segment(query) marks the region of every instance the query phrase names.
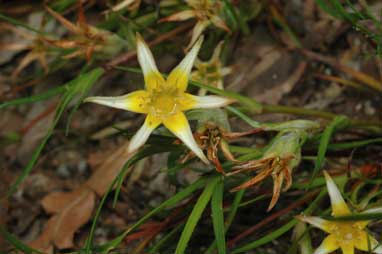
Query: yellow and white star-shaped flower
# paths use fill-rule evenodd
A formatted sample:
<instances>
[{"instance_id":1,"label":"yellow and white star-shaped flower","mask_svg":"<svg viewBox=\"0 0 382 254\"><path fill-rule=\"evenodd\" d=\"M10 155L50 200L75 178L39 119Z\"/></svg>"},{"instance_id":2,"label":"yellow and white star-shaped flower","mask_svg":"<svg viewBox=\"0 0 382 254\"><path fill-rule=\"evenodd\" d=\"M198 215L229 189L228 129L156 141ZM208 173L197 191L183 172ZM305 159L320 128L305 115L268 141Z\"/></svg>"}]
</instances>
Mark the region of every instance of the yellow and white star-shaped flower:
<instances>
[{"instance_id":1,"label":"yellow and white star-shaped flower","mask_svg":"<svg viewBox=\"0 0 382 254\"><path fill-rule=\"evenodd\" d=\"M370 220L344 221L331 221L320 218L321 217L299 215L297 218L314 226L330 234L324 240L320 246L315 250L314 254L324 254L332 252L340 248L344 254L354 254L354 249L376 253L382 253L382 247L378 241L365 230ZM324 171L327 187L329 193L332 209L332 216L337 217L351 215L352 213L342 197L340 192L336 185L328 173ZM381 212L382 208L375 208L364 211L363 213L372 213Z\"/></svg>"},{"instance_id":2,"label":"yellow and white star-shaped flower","mask_svg":"<svg viewBox=\"0 0 382 254\"><path fill-rule=\"evenodd\" d=\"M151 52L149 48L141 36L138 33L136 37L137 43L137 50L138 60L143 72L145 83L145 90L139 90L122 96L114 97L90 97L85 99L85 102L92 102L112 107L148 115L143 125L132 138L128 148L130 152L134 152L144 144L153 130L162 124L176 136L198 156L204 163L210 163L196 142L191 131L188 121L183 112L191 109L200 108L213 108L225 106L233 102L233 100L227 98L216 96L196 96L186 93L190 73L204 38L201 37L177 67L174 68L165 80L158 70Z\"/></svg>"}]
</instances>

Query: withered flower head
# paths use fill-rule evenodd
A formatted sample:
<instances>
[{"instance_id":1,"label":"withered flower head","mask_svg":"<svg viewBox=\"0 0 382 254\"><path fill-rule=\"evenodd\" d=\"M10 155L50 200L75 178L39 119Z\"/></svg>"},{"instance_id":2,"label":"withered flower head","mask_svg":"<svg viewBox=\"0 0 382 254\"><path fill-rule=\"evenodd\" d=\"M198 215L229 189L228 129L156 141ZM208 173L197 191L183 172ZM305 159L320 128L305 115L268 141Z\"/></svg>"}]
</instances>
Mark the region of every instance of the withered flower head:
<instances>
[{"instance_id":1,"label":"withered flower head","mask_svg":"<svg viewBox=\"0 0 382 254\"><path fill-rule=\"evenodd\" d=\"M65 39L54 40L52 39L46 39L46 41L55 46L64 49L70 49L75 50L63 57L68 59L80 56L84 56L89 61L93 55L99 58L112 57L121 51L126 44L124 40L118 36L106 30L103 30L87 24L82 7L80 0L79 8L79 12L77 24L74 24L55 11L48 7L46 7L47 11L61 23L66 28L75 36Z\"/></svg>"},{"instance_id":2,"label":"withered flower head","mask_svg":"<svg viewBox=\"0 0 382 254\"><path fill-rule=\"evenodd\" d=\"M273 195L269 206L268 211L274 207L280 195L281 190L285 191L289 189L292 183L292 171L299 163L301 159L301 145L304 140L306 135L304 132L293 130L279 133L267 148L261 159L249 161L233 167L232 169L234 174L245 171L254 171L258 172L256 176L248 181L234 188L233 191L236 191L250 187L260 182L270 175L273 179ZM285 180L285 184L283 189L282 188Z\"/></svg>"},{"instance_id":3,"label":"withered flower head","mask_svg":"<svg viewBox=\"0 0 382 254\"><path fill-rule=\"evenodd\" d=\"M191 77L193 80L216 87L220 89L224 89L223 82L224 76L229 75L232 71L232 67L224 67L220 59L220 55L222 50L223 44L222 40L215 49L209 61L201 61L200 59L196 59L195 64L195 70L192 72ZM201 88L198 95L206 95L206 90Z\"/></svg>"},{"instance_id":4,"label":"withered flower head","mask_svg":"<svg viewBox=\"0 0 382 254\"><path fill-rule=\"evenodd\" d=\"M195 138L201 149L207 152L207 158L215 167L218 172L224 175L226 174L218 156L220 151L226 160L237 163L238 162L230 151L229 142L241 137L259 132L259 129L254 129L243 132L231 132L231 130L227 114L224 110L216 108L212 108L210 109L200 109L192 110L188 115L189 119L198 120L197 129L195 134ZM185 161L194 156L192 153L188 153L181 161Z\"/></svg>"},{"instance_id":5,"label":"withered flower head","mask_svg":"<svg viewBox=\"0 0 382 254\"><path fill-rule=\"evenodd\" d=\"M27 52L18 64L14 70L11 75L12 80L16 80L16 79L22 71L24 69L29 65L35 61L39 62L46 74L48 71L47 56L48 52L48 48L44 40L42 35L35 32L31 32L23 28L17 27L7 23L0 23L0 31L10 31L24 39L7 43L0 43L0 51L10 51L17 52L26 50ZM43 30L45 27L45 23L43 18L41 18L40 26L40 30Z\"/></svg>"},{"instance_id":6,"label":"withered flower head","mask_svg":"<svg viewBox=\"0 0 382 254\"><path fill-rule=\"evenodd\" d=\"M259 124L260 129L267 131L276 131L280 132L276 136L266 148L265 151L260 159L248 161L233 167L229 175L236 174L240 172L250 171L254 171L258 172L256 176L248 181L234 188L233 191L235 191L252 186L262 181L268 176L272 176L273 180L273 195L269 206L268 211L274 207L278 200L281 190L285 191L289 189L292 183L292 170L300 163L301 157L301 147L310 133L311 132L319 128L320 126L317 122L306 120L294 120L280 123L269 123Z\"/></svg>"},{"instance_id":7,"label":"withered flower head","mask_svg":"<svg viewBox=\"0 0 382 254\"><path fill-rule=\"evenodd\" d=\"M222 8L222 4L221 1L209 0L186 0L187 5L192 9L182 11L162 19L161 21L182 21L187 20L193 18L197 19L197 22L193 29L191 41L188 47L189 47L195 43L197 39L207 27L211 24L228 32L231 31L223 20L219 15Z\"/></svg>"}]
</instances>

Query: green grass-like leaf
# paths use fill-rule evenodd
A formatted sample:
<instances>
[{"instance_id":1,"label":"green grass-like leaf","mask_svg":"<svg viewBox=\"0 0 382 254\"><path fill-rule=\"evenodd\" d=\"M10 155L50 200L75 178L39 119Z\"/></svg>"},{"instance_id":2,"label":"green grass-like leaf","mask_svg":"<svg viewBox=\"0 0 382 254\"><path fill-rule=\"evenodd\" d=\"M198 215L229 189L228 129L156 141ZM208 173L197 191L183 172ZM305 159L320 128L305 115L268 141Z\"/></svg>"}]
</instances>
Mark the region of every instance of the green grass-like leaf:
<instances>
[{"instance_id":1,"label":"green grass-like leaf","mask_svg":"<svg viewBox=\"0 0 382 254\"><path fill-rule=\"evenodd\" d=\"M349 119L346 117L342 116L338 116L333 119L328 125L325 129L320 139L320 143L319 145L317 157L315 161L315 164L310 183L312 183L312 182L318 173L318 172L321 168L324 161L326 152L331 138L336 129L340 129L346 127L349 123Z\"/></svg>"},{"instance_id":2,"label":"green grass-like leaf","mask_svg":"<svg viewBox=\"0 0 382 254\"><path fill-rule=\"evenodd\" d=\"M41 254L43 253L30 247L26 245L17 238L17 237L10 233L5 229L1 226L0 227L0 234L3 238L4 239L14 246L14 248L15 248L23 253L31 254L34 253L41 253ZM1 249L0 252L2 251Z\"/></svg>"},{"instance_id":3,"label":"green grass-like leaf","mask_svg":"<svg viewBox=\"0 0 382 254\"><path fill-rule=\"evenodd\" d=\"M33 103L51 98L57 95L64 93L68 88L68 87L71 83L69 82L68 84L57 87L44 92L37 95L25 97L26 98L21 98L4 102L0 104L0 109L1 109L12 106L16 106L24 104L28 104Z\"/></svg>"},{"instance_id":4,"label":"green grass-like leaf","mask_svg":"<svg viewBox=\"0 0 382 254\"><path fill-rule=\"evenodd\" d=\"M207 205L210 200L216 185L220 180L220 176L215 176L210 178L204 190L197 201L189 217L183 230L177 245L175 252L175 254L184 254L191 236L194 231L197 224L203 212Z\"/></svg>"},{"instance_id":5,"label":"green grass-like leaf","mask_svg":"<svg viewBox=\"0 0 382 254\"><path fill-rule=\"evenodd\" d=\"M329 150L338 150L351 149L360 147L365 146L370 144L381 143L382 143L382 138L377 138L373 139L369 139L357 141L347 142L345 143L329 144L328 147Z\"/></svg>"},{"instance_id":6,"label":"green grass-like leaf","mask_svg":"<svg viewBox=\"0 0 382 254\"><path fill-rule=\"evenodd\" d=\"M223 202L223 196L224 188L223 181L220 181L216 186L214 191L212 195L211 204L212 219L215 236L218 252L220 254L225 254L226 252L225 229L224 223Z\"/></svg>"},{"instance_id":7,"label":"green grass-like leaf","mask_svg":"<svg viewBox=\"0 0 382 254\"><path fill-rule=\"evenodd\" d=\"M15 19L0 13L0 19L1 19L7 22L16 26L22 27L28 30L38 34L44 35L48 35L49 33L44 32L34 28L26 24Z\"/></svg>"}]
</instances>

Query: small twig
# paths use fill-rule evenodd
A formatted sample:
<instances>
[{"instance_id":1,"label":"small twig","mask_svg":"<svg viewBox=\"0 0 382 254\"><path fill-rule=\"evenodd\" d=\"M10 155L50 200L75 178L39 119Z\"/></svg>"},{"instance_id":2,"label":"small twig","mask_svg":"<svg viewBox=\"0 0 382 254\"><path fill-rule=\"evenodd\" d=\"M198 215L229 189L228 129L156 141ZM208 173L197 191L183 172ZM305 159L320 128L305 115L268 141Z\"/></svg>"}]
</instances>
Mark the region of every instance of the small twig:
<instances>
[{"instance_id":1,"label":"small twig","mask_svg":"<svg viewBox=\"0 0 382 254\"><path fill-rule=\"evenodd\" d=\"M344 72L359 81L371 88L378 91L378 92L382 92L382 82L362 72L353 69L340 63L334 58L326 56L324 56L315 52L309 51L310 50L301 49L302 53L309 58L325 63L340 71Z\"/></svg>"},{"instance_id":2,"label":"small twig","mask_svg":"<svg viewBox=\"0 0 382 254\"><path fill-rule=\"evenodd\" d=\"M48 107L48 108L38 115L33 119L24 127L22 128L20 132L24 135L34 126L41 120L49 115L53 112L55 111L56 107L56 103L54 103L54 104Z\"/></svg>"}]
</instances>

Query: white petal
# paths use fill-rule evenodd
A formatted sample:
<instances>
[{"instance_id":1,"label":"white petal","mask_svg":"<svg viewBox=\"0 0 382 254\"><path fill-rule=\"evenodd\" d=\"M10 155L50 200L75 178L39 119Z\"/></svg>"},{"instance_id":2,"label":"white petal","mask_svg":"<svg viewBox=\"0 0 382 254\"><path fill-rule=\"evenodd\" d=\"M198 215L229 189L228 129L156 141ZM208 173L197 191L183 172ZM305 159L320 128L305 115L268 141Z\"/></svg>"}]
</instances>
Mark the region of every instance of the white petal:
<instances>
[{"instance_id":1,"label":"white petal","mask_svg":"<svg viewBox=\"0 0 382 254\"><path fill-rule=\"evenodd\" d=\"M167 83L171 84L173 86L178 87L180 91L185 91L187 87L192 67L200 49L201 45L203 41L203 37L200 37L193 47L187 54L183 60L172 70L167 79Z\"/></svg>"},{"instance_id":2,"label":"white petal","mask_svg":"<svg viewBox=\"0 0 382 254\"><path fill-rule=\"evenodd\" d=\"M147 105L147 97L149 96L147 92L143 90L138 90L131 93L125 95L113 97L105 97L101 96L89 97L84 100L84 102L90 102L110 107L115 108L132 111L138 113L147 113L148 110Z\"/></svg>"},{"instance_id":3,"label":"white petal","mask_svg":"<svg viewBox=\"0 0 382 254\"><path fill-rule=\"evenodd\" d=\"M373 253L382 254L382 248L381 244L377 242L378 243L371 247Z\"/></svg>"},{"instance_id":4,"label":"white petal","mask_svg":"<svg viewBox=\"0 0 382 254\"><path fill-rule=\"evenodd\" d=\"M376 208L371 208L363 211L363 212L360 213L364 214L369 214L378 213L382 213L382 207L374 207Z\"/></svg>"},{"instance_id":5,"label":"white petal","mask_svg":"<svg viewBox=\"0 0 382 254\"><path fill-rule=\"evenodd\" d=\"M228 105L234 102L235 100L229 98L211 95L212 96L193 96L193 98L195 101L195 108L214 108L223 107Z\"/></svg>"},{"instance_id":6,"label":"white petal","mask_svg":"<svg viewBox=\"0 0 382 254\"><path fill-rule=\"evenodd\" d=\"M142 145L144 145L147 140L152 132L160 123L154 119L149 115L148 115L143 125L142 126L136 133L132 138L128 147L128 152L132 153L139 149Z\"/></svg>"},{"instance_id":7,"label":"white petal","mask_svg":"<svg viewBox=\"0 0 382 254\"><path fill-rule=\"evenodd\" d=\"M148 46L145 42L141 35L138 32L136 35L137 51L138 61L142 69L144 76L146 76L153 72L157 73L158 72L159 72L155 63L155 61L151 52Z\"/></svg>"},{"instance_id":8,"label":"white petal","mask_svg":"<svg viewBox=\"0 0 382 254\"><path fill-rule=\"evenodd\" d=\"M310 216L300 215L298 216L296 216L296 218L302 221L310 224L313 226L323 230L327 232L328 232L329 228L328 227L329 222L319 217L314 216Z\"/></svg>"},{"instance_id":9,"label":"white petal","mask_svg":"<svg viewBox=\"0 0 382 254\"><path fill-rule=\"evenodd\" d=\"M338 188L330 176L326 171L324 171L324 175L326 180L326 183L331 202L332 208L332 212L334 216L340 216L347 215L351 214L351 213L340 192Z\"/></svg>"},{"instance_id":10,"label":"white petal","mask_svg":"<svg viewBox=\"0 0 382 254\"><path fill-rule=\"evenodd\" d=\"M209 162L205 155L196 142L191 131L188 121L184 114L184 113L181 112L169 117L163 121L163 124L176 136L191 150L204 162L209 165Z\"/></svg>"},{"instance_id":11,"label":"white petal","mask_svg":"<svg viewBox=\"0 0 382 254\"><path fill-rule=\"evenodd\" d=\"M382 254L382 247L381 243L378 242L375 238L370 235L368 235L368 240L370 244L371 251L374 253Z\"/></svg>"}]
</instances>

